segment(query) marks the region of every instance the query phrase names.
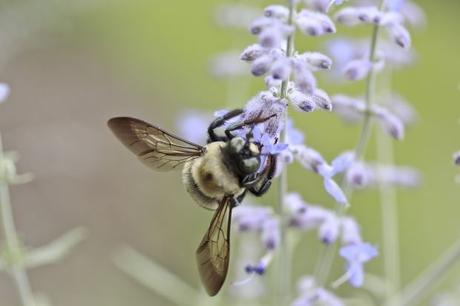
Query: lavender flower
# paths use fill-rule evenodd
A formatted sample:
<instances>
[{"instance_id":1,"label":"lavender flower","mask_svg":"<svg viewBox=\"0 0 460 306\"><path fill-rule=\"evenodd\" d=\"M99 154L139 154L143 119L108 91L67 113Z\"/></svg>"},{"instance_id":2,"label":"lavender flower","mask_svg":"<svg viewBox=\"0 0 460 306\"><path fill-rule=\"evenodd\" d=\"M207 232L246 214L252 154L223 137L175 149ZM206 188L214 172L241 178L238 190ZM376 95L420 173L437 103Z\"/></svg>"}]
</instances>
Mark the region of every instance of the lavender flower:
<instances>
[{"instance_id":1,"label":"lavender flower","mask_svg":"<svg viewBox=\"0 0 460 306\"><path fill-rule=\"evenodd\" d=\"M357 287L361 287L364 282L364 271L363 264L367 262L373 258L378 255L377 249L371 245L367 243L359 243L357 244L352 244L345 246L340 249L340 254L347 262L347 273L346 273L348 280L352 286Z\"/></svg>"},{"instance_id":2,"label":"lavender flower","mask_svg":"<svg viewBox=\"0 0 460 306\"><path fill-rule=\"evenodd\" d=\"M411 187L415 187L419 185L421 180L421 176L419 172L412 168L408 167L399 167L360 162L356 162L351 165L345 175L346 180L349 185L356 188L367 188L379 185L379 184L399 186L408 188Z\"/></svg>"}]
</instances>

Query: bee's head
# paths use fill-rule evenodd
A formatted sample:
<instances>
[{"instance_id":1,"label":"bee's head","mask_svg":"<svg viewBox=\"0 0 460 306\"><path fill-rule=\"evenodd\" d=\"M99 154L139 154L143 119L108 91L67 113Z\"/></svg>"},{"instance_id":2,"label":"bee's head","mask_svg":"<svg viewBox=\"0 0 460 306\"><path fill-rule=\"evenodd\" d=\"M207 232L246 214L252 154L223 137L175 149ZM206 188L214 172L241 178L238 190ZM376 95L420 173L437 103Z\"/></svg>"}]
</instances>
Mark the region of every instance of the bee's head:
<instances>
[{"instance_id":1,"label":"bee's head","mask_svg":"<svg viewBox=\"0 0 460 306\"><path fill-rule=\"evenodd\" d=\"M254 173L259 169L260 163L260 150L258 145L254 141L251 133L248 133L246 139L238 136L231 139L228 144L228 148L231 155L234 159L237 165L239 171L243 174L250 174Z\"/></svg>"}]
</instances>

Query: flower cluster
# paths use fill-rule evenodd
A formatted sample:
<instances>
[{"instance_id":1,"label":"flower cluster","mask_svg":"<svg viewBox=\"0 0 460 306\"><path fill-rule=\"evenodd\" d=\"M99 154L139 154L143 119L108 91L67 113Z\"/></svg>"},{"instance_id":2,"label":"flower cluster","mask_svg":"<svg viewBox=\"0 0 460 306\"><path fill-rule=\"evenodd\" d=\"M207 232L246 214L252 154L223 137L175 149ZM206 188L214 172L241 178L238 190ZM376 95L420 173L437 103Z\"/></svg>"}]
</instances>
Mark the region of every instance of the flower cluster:
<instances>
[{"instance_id":1,"label":"flower cluster","mask_svg":"<svg viewBox=\"0 0 460 306\"><path fill-rule=\"evenodd\" d=\"M320 241L327 245L334 243L340 238L342 246L340 250L340 254L346 261L346 265L347 271L345 275L345 280L348 280L353 286L358 287L362 286L364 279L364 275L363 264L377 255L377 250L371 245L363 241L358 223L352 217L344 216L338 216L337 214L318 205L312 205L304 202L300 195L296 193L291 193L286 196L284 202L286 209L289 213L290 222L289 223L291 227L301 230L317 230Z\"/></svg>"},{"instance_id":2,"label":"flower cluster","mask_svg":"<svg viewBox=\"0 0 460 306\"><path fill-rule=\"evenodd\" d=\"M271 261L273 252L279 245L281 237L280 228L280 219L273 213L272 209L265 206L257 206L246 204L236 208L232 218L232 222L237 231L241 233L246 233L250 232L257 233L259 236L262 244L266 250L266 254L255 264L250 264L246 266L246 272L249 274L256 274L261 275L265 273L267 267Z\"/></svg>"}]
</instances>

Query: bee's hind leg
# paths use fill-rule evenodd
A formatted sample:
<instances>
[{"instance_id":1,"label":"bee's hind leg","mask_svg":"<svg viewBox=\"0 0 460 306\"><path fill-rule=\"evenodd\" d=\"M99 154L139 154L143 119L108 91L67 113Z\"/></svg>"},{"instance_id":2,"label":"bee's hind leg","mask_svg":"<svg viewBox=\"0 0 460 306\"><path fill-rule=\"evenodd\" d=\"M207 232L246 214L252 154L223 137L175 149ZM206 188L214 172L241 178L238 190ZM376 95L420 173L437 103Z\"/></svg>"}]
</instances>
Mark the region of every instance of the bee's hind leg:
<instances>
[{"instance_id":1,"label":"bee's hind leg","mask_svg":"<svg viewBox=\"0 0 460 306\"><path fill-rule=\"evenodd\" d=\"M240 205L244 199L246 195L247 191L247 189L245 189L241 194L236 197L232 198L232 207L236 207Z\"/></svg>"}]
</instances>

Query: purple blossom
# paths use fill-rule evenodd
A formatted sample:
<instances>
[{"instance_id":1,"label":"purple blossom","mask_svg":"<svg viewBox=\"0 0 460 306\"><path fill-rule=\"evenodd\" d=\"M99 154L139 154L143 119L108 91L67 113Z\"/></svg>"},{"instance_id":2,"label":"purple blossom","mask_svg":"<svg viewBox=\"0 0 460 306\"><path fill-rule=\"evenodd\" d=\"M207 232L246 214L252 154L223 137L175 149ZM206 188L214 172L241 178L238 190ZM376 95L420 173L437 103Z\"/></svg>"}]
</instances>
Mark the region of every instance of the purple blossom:
<instances>
[{"instance_id":1,"label":"purple blossom","mask_svg":"<svg viewBox=\"0 0 460 306\"><path fill-rule=\"evenodd\" d=\"M284 128L283 115L286 110L286 104L281 100L275 96L272 92L268 91L264 91L259 93L256 97L252 98L246 105L244 109L244 113L241 120L248 120L259 117L262 118L271 118L263 123L259 124L263 129L263 133L267 133L273 139L278 138L280 131Z\"/></svg>"},{"instance_id":2,"label":"purple blossom","mask_svg":"<svg viewBox=\"0 0 460 306\"><path fill-rule=\"evenodd\" d=\"M362 243L362 239L360 231L360 228L357 222L353 218L349 217L342 217L341 220L341 229L342 227L341 237L342 243L343 245L358 244Z\"/></svg>"},{"instance_id":3,"label":"purple blossom","mask_svg":"<svg viewBox=\"0 0 460 306\"><path fill-rule=\"evenodd\" d=\"M243 232L252 231L261 231L264 223L272 217L273 213L271 209L266 207L253 206L249 205L242 205L234 209L232 220L238 230Z\"/></svg>"},{"instance_id":4,"label":"purple blossom","mask_svg":"<svg viewBox=\"0 0 460 306\"><path fill-rule=\"evenodd\" d=\"M380 184L404 187L415 187L419 185L421 180L421 176L419 172L413 168L371 164L370 163L356 162L347 170L345 178L348 184L356 188L363 188L375 186Z\"/></svg>"},{"instance_id":5,"label":"purple blossom","mask_svg":"<svg viewBox=\"0 0 460 306\"><path fill-rule=\"evenodd\" d=\"M379 107L374 107L373 111L378 118L384 130L390 135L397 140L401 140L404 138L405 128L403 123L401 119L390 112L386 109Z\"/></svg>"},{"instance_id":6,"label":"purple blossom","mask_svg":"<svg viewBox=\"0 0 460 306\"><path fill-rule=\"evenodd\" d=\"M391 26L387 27L389 33L392 38L397 45L404 49L409 49L411 45L411 36L408 30L401 24L392 24Z\"/></svg>"},{"instance_id":7,"label":"purple blossom","mask_svg":"<svg viewBox=\"0 0 460 306\"><path fill-rule=\"evenodd\" d=\"M331 69L332 65L332 60L327 56L321 53L317 52L306 52L297 56L298 59L307 63L308 65L309 70L313 71L320 70L327 70Z\"/></svg>"},{"instance_id":8,"label":"purple blossom","mask_svg":"<svg viewBox=\"0 0 460 306\"><path fill-rule=\"evenodd\" d=\"M377 249L371 245L367 243L361 243L357 244L352 244L344 246L340 250L340 254L347 262L347 272L348 280L352 286L357 287L361 287L364 282L364 271L363 264L369 261L373 258L378 255Z\"/></svg>"},{"instance_id":9,"label":"purple blossom","mask_svg":"<svg viewBox=\"0 0 460 306\"><path fill-rule=\"evenodd\" d=\"M335 215L331 214L330 214L321 225L319 228L318 235L319 233L319 239L325 244L330 244L334 243L337 239L339 235L340 229L340 221Z\"/></svg>"},{"instance_id":10,"label":"purple blossom","mask_svg":"<svg viewBox=\"0 0 460 306\"><path fill-rule=\"evenodd\" d=\"M297 26L302 33L306 35L313 36L319 36L336 32L335 26L332 20L325 14L304 9L299 12L296 17L295 21Z\"/></svg>"},{"instance_id":11,"label":"purple blossom","mask_svg":"<svg viewBox=\"0 0 460 306\"><path fill-rule=\"evenodd\" d=\"M371 64L368 60L362 59L356 59L358 60L353 60L348 63L344 68L344 74L347 79L353 81L358 81L364 79L369 73L372 67L372 62Z\"/></svg>"},{"instance_id":12,"label":"purple blossom","mask_svg":"<svg viewBox=\"0 0 460 306\"><path fill-rule=\"evenodd\" d=\"M364 165L364 163L360 162L354 162L350 167L346 173L346 180L349 185L355 187L359 188L363 188L369 185L374 174L372 172L371 173L369 168Z\"/></svg>"},{"instance_id":13,"label":"purple blossom","mask_svg":"<svg viewBox=\"0 0 460 306\"><path fill-rule=\"evenodd\" d=\"M270 5L264 9L264 15L267 17L272 18L276 18L284 20L287 20L289 14L289 10L287 7L280 5Z\"/></svg>"},{"instance_id":14,"label":"purple blossom","mask_svg":"<svg viewBox=\"0 0 460 306\"><path fill-rule=\"evenodd\" d=\"M342 190L335 181L330 178L324 178L324 187L327 192L340 204L344 205L348 203L346 196Z\"/></svg>"},{"instance_id":15,"label":"purple blossom","mask_svg":"<svg viewBox=\"0 0 460 306\"><path fill-rule=\"evenodd\" d=\"M245 267L246 273L251 274L256 274L261 275L265 274L267 268L271 262L273 257L273 253L269 252L263 257L262 257L260 261L253 265L248 265Z\"/></svg>"},{"instance_id":16,"label":"purple blossom","mask_svg":"<svg viewBox=\"0 0 460 306\"><path fill-rule=\"evenodd\" d=\"M271 250L273 250L277 248L280 242L281 238L280 225L280 221L276 218L270 218L263 223L262 228L261 238L262 242L266 249Z\"/></svg>"},{"instance_id":17,"label":"purple blossom","mask_svg":"<svg viewBox=\"0 0 460 306\"><path fill-rule=\"evenodd\" d=\"M251 62L255 60L261 56L268 53L268 50L264 48L258 44L254 44L249 46L241 53L240 58L240 59L244 61Z\"/></svg>"}]
</instances>

